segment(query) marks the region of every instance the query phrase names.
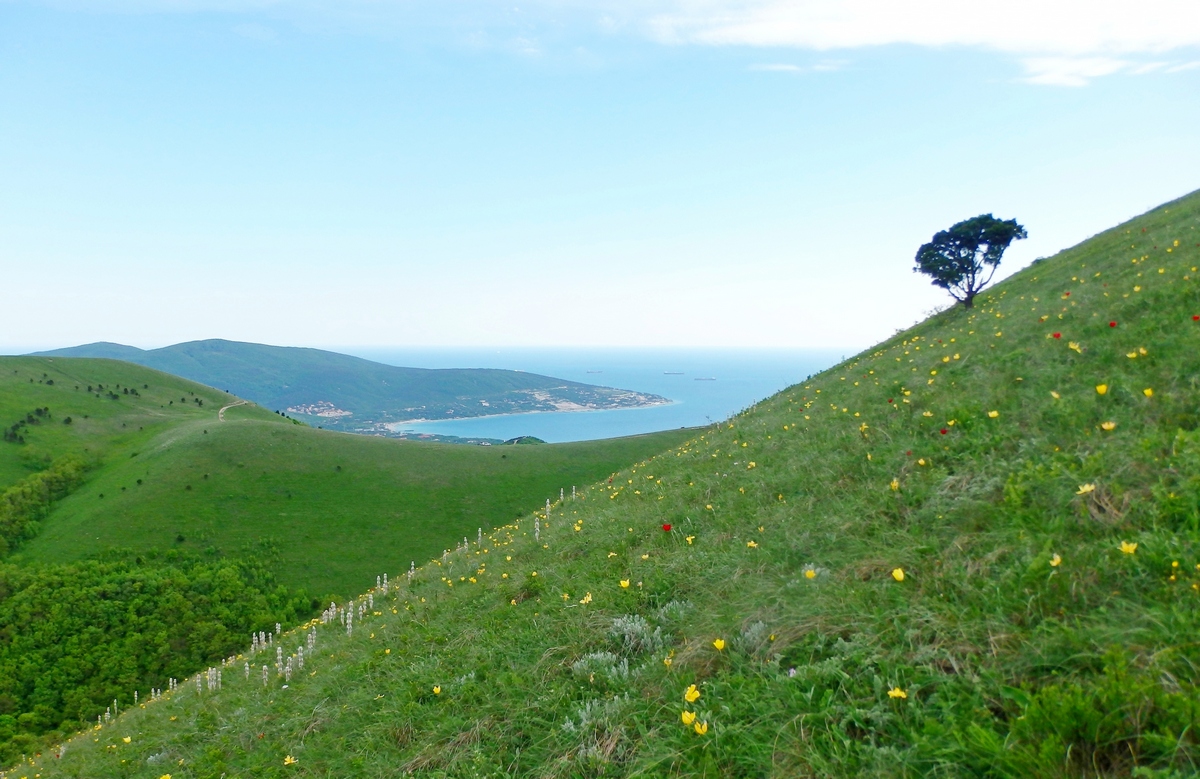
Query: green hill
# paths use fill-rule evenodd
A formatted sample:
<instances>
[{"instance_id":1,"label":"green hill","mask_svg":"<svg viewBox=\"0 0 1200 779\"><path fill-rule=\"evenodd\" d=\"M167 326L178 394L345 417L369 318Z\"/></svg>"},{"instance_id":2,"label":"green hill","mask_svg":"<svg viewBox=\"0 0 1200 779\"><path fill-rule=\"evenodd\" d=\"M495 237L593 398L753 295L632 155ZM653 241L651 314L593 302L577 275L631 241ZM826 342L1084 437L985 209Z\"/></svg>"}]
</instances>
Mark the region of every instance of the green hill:
<instances>
[{"instance_id":1,"label":"green hill","mask_svg":"<svg viewBox=\"0 0 1200 779\"><path fill-rule=\"evenodd\" d=\"M575 484L585 484L690 436L687 430L550 446L492 447L454 446L349 435L297 425L253 404L232 405L217 419L220 407L242 402L224 393L157 371L108 360L20 357L0 360L0 420L29 416L35 408L50 408L46 421L25 425L24 444L0 442L0 489L68 454L84 455L99 464L87 476L86 485L59 500L13 559L23 562L69 562L116 549L261 555L280 582L318 594L346 596L370 584L377 572L406 566L524 513ZM318 558L311 557L311 548L328 550Z\"/></svg>"},{"instance_id":2,"label":"green hill","mask_svg":"<svg viewBox=\"0 0 1200 779\"><path fill-rule=\"evenodd\" d=\"M199 676L166 695L71 739L62 757L46 755L9 776L76 777L365 776L809 776L1180 777L1196 773L1200 602L1200 195L1194 193L1025 269L980 297L974 310L951 309L663 454L643 461L539 516L526 516L463 550L426 563L410 582L393 567L390 584L280 638L281 666L273 649L233 657L206 681Z\"/></svg>"},{"instance_id":3,"label":"green hill","mask_svg":"<svg viewBox=\"0 0 1200 779\"><path fill-rule=\"evenodd\" d=\"M508 413L573 409L602 409L636 407L668 402L665 398L643 393L591 385L517 371L492 369L421 369L390 366L342 354L314 349L271 346L213 339L148 350L104 342L40 353L44 357L104 357L136 363L222 389L325 428L390 435L389 423L415 419L446 419Z\"/></svg>"}]
</instances>

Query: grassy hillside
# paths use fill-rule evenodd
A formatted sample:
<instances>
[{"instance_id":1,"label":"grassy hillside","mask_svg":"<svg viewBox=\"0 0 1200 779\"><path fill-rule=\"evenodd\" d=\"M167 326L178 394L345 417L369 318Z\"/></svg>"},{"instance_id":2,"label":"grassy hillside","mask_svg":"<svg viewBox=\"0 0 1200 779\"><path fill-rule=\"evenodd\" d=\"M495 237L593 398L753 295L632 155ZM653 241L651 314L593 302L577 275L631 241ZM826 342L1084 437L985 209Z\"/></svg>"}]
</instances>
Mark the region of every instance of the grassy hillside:
<instances>
[{"instance_id":1,"label":"grassy hillside","mask_svg":"<svg viewBox=\"0 0 1200 779\"><path fill-rule=\"evenodd\" d=\"M643 457L677 444L691 433L678 431L609 440L541 446L477 447L429 444L341 434L297 425L252 404L230 407L219 422L218 409L238 400L198 384L137 366L106 360L19 357L0 359L0 411L6 420L48 406L51 416L24 429L25 444L0 442L0 488L70 452L82 452L99 462L84 486L57 503L34 540L28 541L14 559L23 562L67 562L113 549L181 551L263 556L280 581L315 593L350 595L370 583L377 571L402 567L522 514L573 485L591 482ZM310 554L312 547L328 550L317 559ZM139 395L121 394L134 387Z\"/></svg>"},{"instance_id":2,"label":"grassy hillside","mask_svg":"<svg viewBox=\"0 0 1200 779\"><path fill-rule=\"evenodd\" d=\"M391 590L351 604L351 632L338 616L281 637L285 676L275 670L275 650L234 658L223 670L220 690L188 680L178 691L71 740L63 757L46 757L9 776L125 777L456 776L1122 776L1179 777L1196 773L1200 608L1200 197L1192 194L1028 268L981 297L974 311L949 310L853 359L552 509L550 518L525 517L464 551L426 564L410 584L393 571ZM303 665L288 671L309 631L316 637Z\"/></svg>"},{"instance_id":3,"label":"grassy hillside","mask_svg":"<svg viewBox=\"0 0 1200 779\"><path fill-rule=\"evenodd\" d=\"M437 419L469 417L491 414L555 410L565 405L584 408L625 408L667 402L659 396L591 385L517 371L490 369L422 369L391 366L341 354L316 349L281 347L214 339L179 344L149 351L111 343L98 343L41 353L61 357L110 357L140 364L226 390L275 410L287 410L317 426L358 432L389 433L386 423L420 418Z\"/></svg>"}]
</instances>

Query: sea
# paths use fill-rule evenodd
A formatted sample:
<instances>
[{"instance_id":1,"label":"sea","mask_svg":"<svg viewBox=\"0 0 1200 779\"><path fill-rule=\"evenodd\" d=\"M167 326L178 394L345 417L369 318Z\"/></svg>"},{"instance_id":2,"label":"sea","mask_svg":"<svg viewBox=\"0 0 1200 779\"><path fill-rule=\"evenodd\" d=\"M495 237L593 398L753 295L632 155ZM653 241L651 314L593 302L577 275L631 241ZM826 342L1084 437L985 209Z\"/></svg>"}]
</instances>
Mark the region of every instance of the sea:
<instances>
[{"instance_id":1,"label":"sea","mask_svg":"<svg viewBox=\"0 0 1200 779\"><path fill-rule=\"evenodd\" d=\"M711 424L727 418L765 398L841 361L849 352L829 350L751 350L581 348L577 349L428 349L342 348L337 351L396 366L427 368L495 368L525 371L573 381L656 394L670 399L670 404L631 409L513 414L448 420L406 422L396 427L397 432L506 440L527 435L552 443L600 439Z\"/></svg>"}]
</instances>

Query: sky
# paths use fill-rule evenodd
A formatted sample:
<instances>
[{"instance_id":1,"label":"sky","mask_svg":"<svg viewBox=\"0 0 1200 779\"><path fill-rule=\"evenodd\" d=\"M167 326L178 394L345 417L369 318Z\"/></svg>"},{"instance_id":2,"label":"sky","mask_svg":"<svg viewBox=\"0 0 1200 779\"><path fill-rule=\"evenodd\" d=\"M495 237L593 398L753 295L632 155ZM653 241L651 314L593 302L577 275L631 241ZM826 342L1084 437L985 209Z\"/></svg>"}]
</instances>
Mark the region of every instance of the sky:
<instances>
[{"instance_id":1,"label":"sky","mask_svg":"<svg viewBox=\"0 0 1200 779\"><path fill-rule=\"evenodd\" d=\"M480 0L0 0L0 352L12 353L105 340L150 348L204 337L319 347L575 346L864 349L950 301L912 269L916 248L949 224L984 212L1019 220L1030 234L1005 255L1001 276L1200 186L1200 16L1194 0L843 0L541 0L503 3Z\"/></svg>"}]
</instances>

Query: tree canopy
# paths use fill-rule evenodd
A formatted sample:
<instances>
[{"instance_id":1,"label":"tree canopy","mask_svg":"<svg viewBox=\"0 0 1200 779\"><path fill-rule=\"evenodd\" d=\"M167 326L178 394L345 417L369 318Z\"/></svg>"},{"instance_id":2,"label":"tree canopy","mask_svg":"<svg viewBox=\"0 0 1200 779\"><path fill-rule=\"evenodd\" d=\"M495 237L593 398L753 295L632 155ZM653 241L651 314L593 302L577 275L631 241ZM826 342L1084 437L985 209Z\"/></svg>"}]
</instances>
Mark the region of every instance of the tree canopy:
<instances>
[{"instance_id":1,"label":"tree canopy","mask_svg":"<svg viewBox=\"0 0 1200 779\"><path fill-rule=\"evenodd\" d=\"M921 246L916 255L916 271L930 276L934 285L945 289L967 308L972 308L974 296L991 281L1004 253L1012 241L1027 238L1027 232L1015 219L1001 220L990 214L984 214L957 223L946 230L936 233L931 241Z\"/></svg>"}]
</instances>

